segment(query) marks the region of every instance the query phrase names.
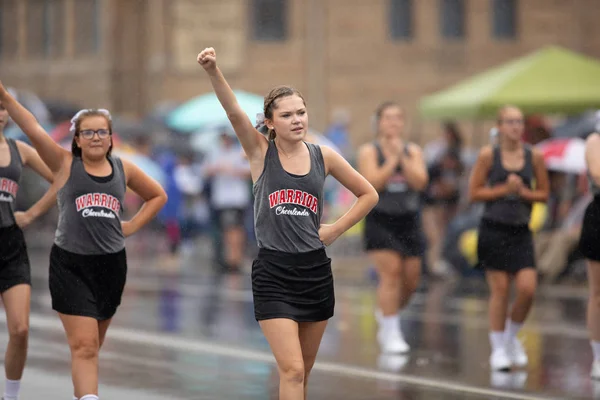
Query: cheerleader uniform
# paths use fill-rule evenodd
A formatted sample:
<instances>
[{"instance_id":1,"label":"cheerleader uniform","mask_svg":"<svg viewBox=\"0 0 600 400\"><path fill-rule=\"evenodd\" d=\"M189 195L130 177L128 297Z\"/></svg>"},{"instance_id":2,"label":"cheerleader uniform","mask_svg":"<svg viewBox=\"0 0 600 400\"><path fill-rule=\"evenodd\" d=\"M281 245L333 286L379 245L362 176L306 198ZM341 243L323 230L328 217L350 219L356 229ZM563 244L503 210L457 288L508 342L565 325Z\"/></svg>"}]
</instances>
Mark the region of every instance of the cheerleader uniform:
<instances>
[{"instance_id":1,"label":"cheerleader uniform","mask_svg":"<svg viewBox=\"0 0 600 400\"><path fill-rule=\"evenodd\" d=\"M10 155L10 161L8 165L0 168L0 294L18 284L31 284L30 264L23 232L17 224L14 215L14 203L17 195L23 164L16 142L12 139L6 138Z\"/></svg>"},{"instance_id":2,"label":"cheerleader uniform","mask_svg":"<svg viewBox=\"0 0 600 400\"><path fill-rule=\"evenodd\" d=\"M279 158L275 142L270 140L265 159L263 172L252 188L255 197L254 212L256 237L259 248L259 253L252 267L252 286L255 317L257 321L276 318L285 318L300 322L313 322L327 320L333 316L335 301L331 264L331 260L327 255L318 233L323 209L323 188L326 175L324 161L320 147L306 142L309 151L311 167L307 175L295 175L284 170Z\"/></svg>"},{"instance_id":3,"label":"cheerleader uniform","mask_svg":"<svg viewBox=\"0 0 600 400\"><path fill-rule=\"evenodd\" d=\"M516 193L486 203L479 227L477 250L479 263L484 269L504 271L511 274L515 274L523 268L535 268L535 263L533 239L529 226L532 204L522 199ZM506 182L508 175L513 172L520 177L525 186L531 188L534 174L532 151L529 146L524 146L525 160L523 168L519 171L507 171L502 164L500 146L495 146L493 150L493 164L488 176L488 184L492 186Z\"/></svg>"},{"instance_id":4,"label":"cheerleader uniform","mask_svg":"<svg viewBox=\"0 0 600 400\"><path fill-rule=\"evenodd\" d=\"M112 173L106 177L97 177L86 173L81 157L73 157L69 179L57 194L59 216L55 239L50 256L49 286L52 299L52 308L62 314L92 317L100 321L111 318L120 304L126 279L127 265L124 236L122 230L120 217L126 191L126 179L121 159L110 156L108 159L112 167Z\"/></svg>"},{"instance_id":5,"label":"cheerleader uniform","mask_svg":"<svg viewBox=\"0 0 600 400\"><path fill-rule=\"evenodd\" d=\"M395 251L404 257L423 257L425 249L425 239L422 228L420 213L422 197L421 193L410 188L403 174L402 167L398 166L388 181L384 189L379 192L379 202L367 216L365 221L364 240L366 251L385 249ZM379 167L385 163L385 158L379 143L374 143L377 153ZM408 144L404 150L408 155Z\"/></svg>"},{"instance_id":6,"label":"cheerleader uniform","mask_svg":"<svg viewBox=\"0 0 600 400\"><path fill-rule=\"evenodd\" d=\"M593 199L587 207L584 216L580 237L579 248L584 257L590 260L600 262L600 188L594 181L588 171L588 178L590 185L590 192L594 195Z\"/></svg>"}]
</instances>

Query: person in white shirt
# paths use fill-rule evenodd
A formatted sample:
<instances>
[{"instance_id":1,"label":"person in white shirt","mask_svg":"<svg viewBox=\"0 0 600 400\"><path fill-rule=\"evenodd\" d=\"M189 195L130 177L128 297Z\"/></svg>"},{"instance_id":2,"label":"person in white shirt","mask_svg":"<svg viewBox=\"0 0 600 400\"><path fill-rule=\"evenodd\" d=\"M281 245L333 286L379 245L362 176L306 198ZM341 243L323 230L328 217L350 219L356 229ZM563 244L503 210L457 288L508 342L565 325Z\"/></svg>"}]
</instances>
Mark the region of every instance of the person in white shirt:
<instances>
[{"instance_id":1,"label":"person in white shirt","mask_svg":"<svg viewBox=\"0 0 600 400\"><path fill-rule=\"evenodd\" d=\"M245 238L244 221L245 212L251 203L250 182L250 165L241 153L239 148L236 144L236 139L225 130L221 136L220 146L207 155L207 159L204 168L204 177L211 180L210 205L216 214L216 218L224 243L224 259L225 267L232 272L239 271L244 255Z\"/></svg>"}]
</instances>

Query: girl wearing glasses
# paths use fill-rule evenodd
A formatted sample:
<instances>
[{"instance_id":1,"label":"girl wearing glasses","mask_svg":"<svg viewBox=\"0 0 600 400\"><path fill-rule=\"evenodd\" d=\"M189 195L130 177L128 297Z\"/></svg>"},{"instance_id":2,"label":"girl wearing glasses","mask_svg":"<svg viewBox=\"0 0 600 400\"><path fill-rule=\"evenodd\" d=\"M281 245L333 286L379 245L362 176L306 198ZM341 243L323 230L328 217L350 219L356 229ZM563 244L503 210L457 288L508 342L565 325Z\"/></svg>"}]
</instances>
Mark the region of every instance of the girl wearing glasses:
<instances>
[{"instance_id":1,"label":"girl wearing glasses","mask_svg":"<svg viewBox=\"0 0 600 400\"><path fill-rule=\"evenodd\" d=\"M110 113L105 110L81 110L71 119L73 137L71 153L54 142L38 123L33 115L18 103L0 84L0 99L13 119L27 135L54 176L54 184L59 188L57 194L59 217L54 243L51 251L49 283L53 309L57 311L63 324L71 351L72 371L75 398L82 400L98 400L98 354L113 316L120 304L126 278L127 265L125 247L125 237L132 235L149 222L166 202L167 197L161 186L132 163L112 156L112 126ZM121 221L121 212L127 187L144 199L144 205L130 221Z\"/></svg>"},{"instance_id":2,"label":"girl wearing glasses","mask_svg":"<svg viewBox=\"0 0 600 400\"><path fill-rule=\"evenodd\" d=\"M491 353L490 360L491 370L502 371L515 367L523 367L529 361L517 335L530 310L537 285L532 234L529 228L529 222L533 202L546 202L549 194L548 174L541 153L522 143L522 136L524 131L523 114L516 106L505 106L499 110L497 118L498 135L496 144L482 147L470 178L469 195L472 202L485 202L485 209L479 226L478 243L478 259L486 274L486 279L490 289L489 313ZM517 296L509 312L509 288L511 280L515 282Z\"/></svg>"},{"instance_id":3,"label":"girl wearing glasses","mask_svg":"<svg viewBox=\"0 0 600 400\"><path fill-rule=\"evenodd\" d=\"M17 400L20 389L20 383L27 356L31 284L30 264L24 236L22 230L38 217L47 211L56 202L56 189L53 185L37 203L25 212L14 212L14 203L18 192L20 179L24 165L28 166L49 182L53 180L52 173L34 149L26 143L6 138L3 133L9 117L5 106L0 101L0 291L6 314L9 337L5 358L5 369L6 379L3 400Z\"/></svg>"}]
</instances>

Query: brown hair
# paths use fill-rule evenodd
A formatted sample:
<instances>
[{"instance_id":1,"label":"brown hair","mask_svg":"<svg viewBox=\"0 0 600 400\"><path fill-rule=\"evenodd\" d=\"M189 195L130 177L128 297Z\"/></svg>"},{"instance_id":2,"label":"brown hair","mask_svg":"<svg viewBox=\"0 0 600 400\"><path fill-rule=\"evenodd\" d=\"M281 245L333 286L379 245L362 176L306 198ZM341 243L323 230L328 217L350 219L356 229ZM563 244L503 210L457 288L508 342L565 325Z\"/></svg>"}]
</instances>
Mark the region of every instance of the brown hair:
<instances>
[{"instance_id":1,"label":"brown hair","mask_svg":"<svg viewBox=\"0 0 600 400\"><path fill-rule=\"evenodd\" d=\"M78 112L71 120L71 126L70 130L73 132L73 136L71 150L73 155L77 157L82 157L82 153L81 148L77 145L76 138L79 134L81 128L81 124L84 119L88 117L97 116L103 117L107 120L110 139L110 146L107 152L106 157L108 158L111 154L113 146L112 131L112 119L110 114L107 110L101 109L85 109Z\"/></svg>"},{"instance_id":2,"label":"brown hair","mask_svg":"<svg viewBox=\"0 0 600 400\"><path fill-rule=\"evenodd\" d=\"M403 108L397 103L393 101L385 101L378 106L375 111L375 122L374 120L375 125L374 129L376 133L377 132L379 131L379 123L384 112L388 109L394 107L396 107L400 109L402 113L404 112Z\"/></svg>"},{"instance_id":3,"label":"brown hair","mask_svg":"<svg viewBox=\"0 0 600 400\"><path fill-rule=\"evenodd\" d=\"M504 105L498 109L496 119L497 117L497 123L499 126L502 122L502 120L506 111L512 109L517 110L522 113L522 112L519 107L512 105Z\"/></svg>"},{"instance_id":4,"label":"brown hair","mask_svg":"<svg viewBox=\"0 0 600 400\"><path fill-rule=\"evenodd\" d=\"M264 118L272 121L273 117L273 110L277 108L276 100L285 97L296 95L300 97L306 106L305 99L301 93L296 89L290 86L278 86L271 89L271 90L264 99ZM267 128L267 132L268 140L274 140L276 136L276 131Z\"/></svg>"}]
</instances>

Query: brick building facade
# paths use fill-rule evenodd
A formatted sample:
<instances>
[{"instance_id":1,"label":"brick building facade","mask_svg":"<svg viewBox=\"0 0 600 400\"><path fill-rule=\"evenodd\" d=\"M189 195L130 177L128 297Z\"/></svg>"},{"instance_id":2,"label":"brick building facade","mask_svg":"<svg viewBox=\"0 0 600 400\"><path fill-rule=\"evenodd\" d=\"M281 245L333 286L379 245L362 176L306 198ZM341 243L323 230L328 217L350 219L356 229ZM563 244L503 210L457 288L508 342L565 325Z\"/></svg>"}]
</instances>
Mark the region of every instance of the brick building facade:
<instances>
[{"instance_id":1,"label":"brick building facade","mask_svg":"<svg viewBox=\"0 0 600 400\"><path fill-rule=\"evenodd\" d=\"M332 109L345 106L352 114L351 134L356 145L368 139L371 113L379 102L394 98L405 105L411 117L413 138L421 142L437 134L437 124L419 122L415 107L421 97L446 87L468 76L550 44L560 45L591 56L600 57L600 1L594 0L0 0L0 72L5 84L29 89L45 97L71 100L87 106L104 106L121 113L141 115L163 100L185 100L210 89L209 83L195 60L197 52L208 46L216 47L220 64L232 86L263 95L272 85L288 83L298 87L307 97L312 127L325 129Z\"/></svg>"}]
</instances>

